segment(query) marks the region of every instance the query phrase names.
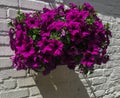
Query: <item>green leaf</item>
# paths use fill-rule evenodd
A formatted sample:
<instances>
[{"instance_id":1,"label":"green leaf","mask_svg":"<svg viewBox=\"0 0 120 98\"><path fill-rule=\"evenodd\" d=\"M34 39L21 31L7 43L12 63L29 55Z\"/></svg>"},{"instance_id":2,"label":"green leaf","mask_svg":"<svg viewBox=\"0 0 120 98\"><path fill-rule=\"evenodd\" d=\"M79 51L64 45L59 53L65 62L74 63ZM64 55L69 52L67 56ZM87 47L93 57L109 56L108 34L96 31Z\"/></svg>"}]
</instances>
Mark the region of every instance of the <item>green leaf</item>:
<instances>
[{"instance_id":1,"label":"green leaf","mask_svg":"<svg viewBox=\"0 0 120 98\"><path fill-rule=\"evenodd\" d=\"M89 24L93 24L95 21L94 17L91 15L88 17L87 16L86 23Z\"/></svg>"},{"instance_id":2,"label":"green leaf","mask_svg":"<svg viewBox=\"0 0 120 98\"><path fill-rule=\"evenodd\" d=\"M34 41L36 39L36 35L33 35L32 38Z\"/></svg>"},{"instance_id":3,"label":"green leaf","mask_svg":"<svg viewBox=\"0 0 120 98\"><path fill-rule=\"evenodd\" d=\"M69 45L70 43L70 39L67 35L67 41Z\"/></svg>"},{"instance_id":4,"label":"green leaf","mask_svg":"<svg viewBox=\"0 0 120 98\"><path fill-rule=\"evenodd\" d=\"M109 23L106 23L104 26L105 29L109 29Z\"/></svg>"},{"instance_id":5,"label":"green leaf","mask_svg":"<svg viewBox=\"0 0 120 98\"><path fill-rule=\"evenodd\" d=\"M19 11L18 9L17 14L20 15L21 13L20 9Z\"/></svg>"},{"instance_id":6,"label":"green leaf","mask_svg":"<svg viewBox=\"0 0 120 98\"><path fill-rule=\"evenodd\" d=\"M50 39L53 39L60 40L60 38L59 33L51 32Z\"/></svg>"},{"instance_id":7,"label":"green leaf","mask_svg":"<svg viewBox=\"0 0 120 98\"><path fill-rule=\"evenodd\" d=\"M83 6L79 6L79 10L82 10L83 8Z\"/></svg>"},{"instance_id":8,"label":"green leaf","mask_svg":"<svg viewBox=\"0 0 120 98\"><path fill-rule=\"evenodd\" d=\"M8 23L8 27L13 27L14 25L12 21Z\"/></svg>"},{"instance_id":9,"label":"green leaf","mask_svg":"<svg viewBox=\"0 0 120 98\"><path fill-rule=\"evenodd\" d=\"M19 15L15 18L20 22L21 22L27 17L24 15L25 14L19 11L16 13Z\"/></svg>"}]
</instances>

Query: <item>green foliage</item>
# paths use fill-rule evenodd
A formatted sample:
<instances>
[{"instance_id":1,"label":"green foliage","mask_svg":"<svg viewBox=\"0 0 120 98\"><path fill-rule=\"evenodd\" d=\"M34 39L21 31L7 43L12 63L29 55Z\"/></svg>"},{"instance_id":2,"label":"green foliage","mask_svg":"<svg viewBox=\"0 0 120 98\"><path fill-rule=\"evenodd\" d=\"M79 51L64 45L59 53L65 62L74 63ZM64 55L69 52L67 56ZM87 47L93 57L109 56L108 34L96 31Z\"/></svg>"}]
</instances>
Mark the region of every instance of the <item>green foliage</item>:
<instances>
[{"instance_id":1,"label":"green foliage","mask_svg":"<svg viewBox=\"0 0 120 98\"><path fill-rule=\"evenodd\" d=\"M38 35L39 37L40 30L35 28L33 28L29 30L28 35L30 37L34 40L38 40L39 39Z\"/></svg>"},{"instance_id":2,"label":"green foliage","mask_svg":"<svg viewBox=\"0 0 120 98\"><path fill-rule=\"evenodd\" d=\"M104 27L106 30L109 29L109 23L106 23L104 26Z\"/></svg>"},{"instance_id":3,"label":"green foliage","mask_svg":"<svg viewBox=\"0 0 120 98\"><path fill-rule=\"evenodd\" d=\"M15 18L20 22L21 22L26 19L26 16L24 15L25 14L20 11L17 12L18 16Z\"/></svg>"},{"instance_id":4,"label":"green foliage","mask_svg":"<svg viewBox=\"0 0 120 98\"><path fill-rule=\"evenodd\" d=\"M91 15L87 17L86 22L88 24L93 24L95 21L94 17Z\"/></svg>"},{"instance_id":5,"label":"green foliage","mask_svg":"<svg viewBox=\"0 0 120 98\"><path fill-rule=\"evenodd\" d=\"M83 10L83 6L79 6L79 9L80 11Z\"/></svg>"},{"instance_id":6,"label":"green foliage","mask_svg":"<svg viewBox=\"0 0 120 98\"><path fill-rule=\"evenodd\" d=\"M14 25L12 21L8 23L8 27L14 27Z\"/></svg>"},{"instance_id":7,"label":"green foliage","mask_svg":"<svg viewBox=\"0 0 120 98\"><path fill-rule=\"evenodd\" d=\"M53 39L60 40L60 36L58 32L54 33L56 32L51 32L50 39Z\"/></svg>"}]
</instances>

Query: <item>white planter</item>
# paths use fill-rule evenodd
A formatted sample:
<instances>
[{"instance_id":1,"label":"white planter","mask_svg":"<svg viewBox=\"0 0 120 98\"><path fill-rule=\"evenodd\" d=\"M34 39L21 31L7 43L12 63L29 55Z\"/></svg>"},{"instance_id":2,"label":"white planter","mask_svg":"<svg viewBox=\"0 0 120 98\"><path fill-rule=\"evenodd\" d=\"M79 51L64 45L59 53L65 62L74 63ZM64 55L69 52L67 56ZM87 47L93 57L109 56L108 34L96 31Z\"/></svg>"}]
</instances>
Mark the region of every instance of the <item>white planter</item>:
<instances>
[{"instance_id":1,"label":"white planter","mask_svg":"<svg viewBox=\"0 0 120 98\"><path fill-rule=\"evenodd\" d=\"M46 76L40 75L42 74L37 75L35 81L36 81L36 85L37 85L43 97L44 98L89 98L89 97L85 88L79 78L77 74L72 70L70 70L64 66L59 66L61 67L58 67L48 75Z\"/></svg>"}]
</instances>

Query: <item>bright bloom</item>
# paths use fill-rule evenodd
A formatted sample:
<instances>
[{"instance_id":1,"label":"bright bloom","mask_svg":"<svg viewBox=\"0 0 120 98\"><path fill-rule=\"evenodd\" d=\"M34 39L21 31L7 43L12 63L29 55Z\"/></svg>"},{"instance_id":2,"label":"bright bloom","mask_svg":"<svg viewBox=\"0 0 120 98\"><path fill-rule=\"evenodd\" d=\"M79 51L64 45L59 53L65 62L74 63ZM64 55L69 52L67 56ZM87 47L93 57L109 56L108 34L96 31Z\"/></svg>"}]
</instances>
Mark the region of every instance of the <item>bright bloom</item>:
<instances>
[{"instance_id":1,"label":"bright bloom","mask_svg":"<svg viewBox=\"0 0 120 98\"><path fill-rule=\"evenodd\" d=\"M58 66L62 64L63 65L67 65L69 69L73 69L78 65L79 65L80 71L86 74L90 71L93 71L94 67L94 64L100 64L105 63L109 60L109 56L107 53L107 48L110 42L109 38L111 37L111 33L109 30L108 24L104 25L101 20L97 16L93 6L92 6L88 3L84 3L83 5L78 7L77 5L73 3L69 3L69 8L65 9L63 4L58 7L53 9L43 8L43 10L32 13L20 13L19 11L19 15L10 23L11 27L9 31L10 43L11 49L15 52L12 58L13 65L17 70L30 68L36 71L40 71L38 70L43 69L42 71L44 75L48 74Z\"/></svg>"}]
</instances>

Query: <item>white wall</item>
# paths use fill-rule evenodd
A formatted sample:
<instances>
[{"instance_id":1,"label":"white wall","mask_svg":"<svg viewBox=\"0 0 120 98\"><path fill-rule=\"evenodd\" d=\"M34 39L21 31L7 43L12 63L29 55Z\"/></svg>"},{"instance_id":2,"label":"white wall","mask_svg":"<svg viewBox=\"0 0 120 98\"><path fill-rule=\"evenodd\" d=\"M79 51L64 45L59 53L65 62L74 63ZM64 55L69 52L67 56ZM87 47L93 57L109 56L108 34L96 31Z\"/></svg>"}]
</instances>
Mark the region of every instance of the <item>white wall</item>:
<instances>
[{"instance_id":1,"label":"white wall","mask_svg":"<svg viewBox=\"0 0 120 98\"><path fill-rule=\"evenodd\" d=\"M0 0L0 98L53 98L89 98L88 94L93 98L95 98L92 93L95 93L96 98L116 98L120 98L120 17L120 1L118 0L107 0L109 1L103 0L55 0L57 1L49 0ZM8 30L7 24L10 20L16 16L16 12L19 8L23 10L24 11L30 11L37 10L41 9L46 6L47 7L52 6L54 7L56 3L62 2L66 4L70 1L72 1L78 4L82 4L84 1L88 1L95 6L96 10L100 13L99 16L103 21L104 22L109 22L111 27L113 37L111 39L111 43L109 47L108 52L110 55L110 60L107 64L103 65L95 65L96 69L94 74L88 76L88 82L86 82L86 79L80 74L76 74L72 71L70 71L66 68L62 67L57 69L47 77L44 77L40 75L36 76L35 79L31 76L27 76L27 74L25 70L18 71L14 70L12 66L11 61L9 58L13 53L10 49L9 46L9 40L7 32ZM92 87L91 89L89 88Z\"/></svg>"}]
</instances>

